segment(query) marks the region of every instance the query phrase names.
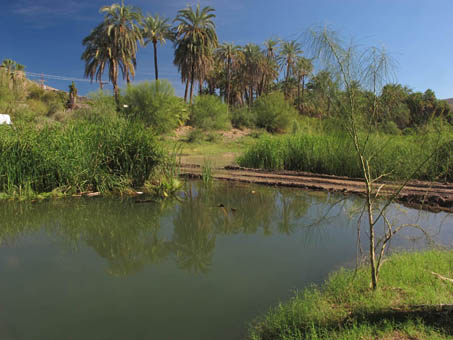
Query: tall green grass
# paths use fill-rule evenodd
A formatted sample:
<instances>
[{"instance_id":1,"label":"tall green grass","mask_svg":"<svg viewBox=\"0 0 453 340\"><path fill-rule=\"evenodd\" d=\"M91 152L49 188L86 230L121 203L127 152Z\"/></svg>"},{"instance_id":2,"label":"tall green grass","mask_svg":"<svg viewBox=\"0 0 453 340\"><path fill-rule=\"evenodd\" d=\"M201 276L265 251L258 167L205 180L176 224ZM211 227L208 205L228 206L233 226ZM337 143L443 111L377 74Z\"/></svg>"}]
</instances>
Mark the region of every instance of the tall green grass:
<instances>
[{"instance_id":1,"label":"tall green grass","mask_svg":"<svg viewBox=\"0 0 453 340\"><path fill-rule=\"evenodd\" d=\"M38 192L49 192L57 188L70 191L79 191L92 190L104 192L131 186L142 185L149 177L153 170L163 160L163 153L155 138L142 124L130 122L120 119L98 119L97 121L81 120L72 121L66 125L46 126L38 129L30 125L20 125L13 129L8 126L0 126L0 192L12 194L22 190Z\"/></svg>"},{"instance_id":2,"label":"tall green grass","mask_svg":"<svg viewBox=\"0 0 453 340\"><path fill-rule=\"evenodd\" d=\"M356 272L343 269L331 275L323 287L311 287L296 293L292 299L273 308L252 324L249 330L249 340L291 339L451 339L452 323L452 314L432 320L420 319L417 314L408 312L405 318L397 319L384 312L391 308L412 310L409 306L447 304L452 303L451 285L430 274L435 272L447 277L453 277L453 252L433 250L419 253L403 253L390 256L383 265L380 280L381 289L374 291L369 287L369 269L366 265Z\"/></svg>"},{"instance_id":3,"label":"tall green grass","mask_svg":"<svg viewBox=\"0 0 453 340\"><path fill-rule=\"evenodd\" d=\"M238 162L242 166L275 170L293 170L361 178L362 174L354 146L350 137L346 134L336 133L300 134L277 137L267 137L260 140L246 151L244 155L239 158ZM387 178L396 180L410 177L418 166L424 163L413 177L423 180L453 181L453 135L446 133L432 132L423 134L406 136L378 134L372 134L369 138L367 145L367 155L372 157L371 165L375 175L390 174ZM363 140L367 137L362 135Z\"/></svg>"}]
</instances>

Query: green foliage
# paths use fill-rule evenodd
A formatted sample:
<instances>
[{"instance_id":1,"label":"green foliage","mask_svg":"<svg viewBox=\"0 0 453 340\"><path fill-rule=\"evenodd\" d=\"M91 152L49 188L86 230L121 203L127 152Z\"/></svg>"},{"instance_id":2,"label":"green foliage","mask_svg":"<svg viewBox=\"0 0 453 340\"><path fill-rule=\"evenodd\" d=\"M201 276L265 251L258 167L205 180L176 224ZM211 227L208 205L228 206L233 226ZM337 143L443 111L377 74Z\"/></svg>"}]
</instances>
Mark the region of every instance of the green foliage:
<instances>
[{"instance_id":1,"label":"green foliage","mask_svg":"<svg viewBox=\"0 0 453 340\"><path fill-rule=\"evenodd\" d=\"M47 126L37 129L31 125L19 125L15 130L2 127L0 131L0 192L12 193L27 187L36 192L48 192L58 188L64 188L69 191L86 190L108 191L132 185L141 185L148 179L154 168L162 160L163 154L154 137L142 124L120 120L100 119L96 122L87 120L72 121L65 126Z\"/></svg>"},{"instance_id":2,"label":"green foliage","mask_svg":"<svg viewBox=\"0 0 453 340\"><path fill-rule=\"evenodd\" d=\"M186 105L181 98L175 96L173 87L168 80L158 80L157 81L145 82L135 85L130 85L126 88L124 96L121 101L123 105L128 105L124 109L125 114L129 118L141 121L147 125L152 127L156 132L161 133L167 132L185 123L188 111Z\"/></svg>"},{"instance_id":3,"label":"green foliage","mask_svg":"<svg viewBox=\"0 0 453 340\"><path fill-rule=\"evenodd\" d=\"M276 170L284 169L353 177L358 178L362 177L362 172L354 151L354 147L350 137L339 131L331 130L325 133L313 134L297 134L292 136L272 137L262 138L239 158L239 164L246 167L261 168ZM371 134L368 143L368 152L375 150L380 150L372 160L371 167L375 175L389 173L389 179L404 179L410 176L418 165L425 159L430 158L415 175L415 178L423 180L434 180L453 181L453 147L451 147L453 132L451 127L447 124L440 124L429 128L423 133L405 136L377 134Z\"/></svg>"},{"instance_id":4,"label":"green foliage","mask_svg":"<svg viewBox=\"0 0 453 340\"><path fill-rule=\"evenodd\" d=\"M322 288L311 287L297 293L290 300L272 309L263 317L251 325L248 338L255 340L269 339L342 339L394 338L395 331L404 333L413 332L421 339L447 339L451 320L447 317L434 325L407 313L406 317L399 320L383 316L376 318L377 313L393 308L399 309L414 305L447 304L451 302L451 291L445 288L445 283L430 273L433 271L452 278L453 272L452 263L453 255L451 251L432 251L418 253L405 253L393 255L383 264L381 278L382 289L375 291L369 289L369 269L366 265L356 272L343 269L331 275Z\"/></svg>"},{"instance_id":5,"label":"green foliage","mask_svg":"<svg viewBox=\"0 0 453 340\"><path fill-rule=\"evenodd\" d=\"M257 127L263 128L270 132L282 132L286 130L297 115L297 111L289 102L285 100L283 93L279 92L274 92L258 98L254 103L253 110L256 115L256 123Z\"/></svg>"},{"instance_id":6,"label":"green foliage","mask_svg":"<svg viewBox=\"0 0 453 340\"><path fill-rule=\"evenodd\" d=\"M256 125L256 115L254 111L249 109L248 107L244 107L240 108L235 108L231 113L231 122L233 126L234 127L239 129L244 128L254 128Z\"/></svg>"},{"instance_id":7,"label":"green foliage","mask_svg":"<svg viewBox=\"0 0 453 340\"><path fill-rule=\"evenodd\" d=\"M227 105L221 101L218 97L211 95L202 95L196 97L193 105L191 109L190 124L194 127L206 130L217 130L229 128L230 124Z\"/></svg>"}]
</instances>

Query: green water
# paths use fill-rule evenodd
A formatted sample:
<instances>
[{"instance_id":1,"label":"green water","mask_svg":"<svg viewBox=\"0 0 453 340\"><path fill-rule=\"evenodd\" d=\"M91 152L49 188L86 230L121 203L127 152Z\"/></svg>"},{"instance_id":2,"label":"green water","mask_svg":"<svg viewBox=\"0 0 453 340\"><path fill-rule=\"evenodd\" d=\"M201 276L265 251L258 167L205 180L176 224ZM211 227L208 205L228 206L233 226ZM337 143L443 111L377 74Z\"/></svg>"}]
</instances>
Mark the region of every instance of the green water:
<instances>
[{"instance_id":1,"label":"green water","mask_svg":"<svg viewBox=\"0 0 453 340\"><path fill-rule=\"evenodd\" d=\"M235 184L220 182L207 189L198 182L189 183L186 197L181 201L137 204L134 199L96 199L64 200L34 204L28 203L0 203L0 339L94 339L238 339L245 335L248 322L290 295L292 290L323 281L331 271L343 265L353 265L356 252L356 221L362 202L359 198L316 192ZM428 227L438 240L447 245L452 245L453 218L445 214L422 213L394 205L390 217L405 222L416 222ZM394 242L393 247L423 247L425 242L413 239L416 234L410 233Z\"/></svg>"}]
</instances>

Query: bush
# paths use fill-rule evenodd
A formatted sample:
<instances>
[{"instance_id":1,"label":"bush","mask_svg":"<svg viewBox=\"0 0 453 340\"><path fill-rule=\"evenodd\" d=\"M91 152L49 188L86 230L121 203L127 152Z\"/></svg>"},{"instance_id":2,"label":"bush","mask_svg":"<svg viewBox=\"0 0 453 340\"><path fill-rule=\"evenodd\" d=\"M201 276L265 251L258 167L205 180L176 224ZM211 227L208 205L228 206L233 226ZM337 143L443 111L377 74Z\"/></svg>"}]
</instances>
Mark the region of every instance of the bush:
<instances>
[{"instance_id":1,"label":"bush","mask_svg":"<svg viewBox=\"0 0 453 340\"><path fill-rule=\"evenodd\" d=\"M233 110L231 114L231 122L233 126L234 127L239 129L244 128L254 128L256 125L256 117L255 112L246 107L242 107L244 108L238 108Z\"/></svg>"},{"instance_id":2,"label":"bush","mask_svg":"<svg viewBox=\"0 0 453 340\"><path fill-rule=\"evenodd\" d=\"M124 112L127 117L138 120L153 128L157 133L165 133L175 128L180 125L184 124L187 118L187 107L181 98L175 96L173 87L167 80L159 80L158 81L144 82L137 85L129 85L125 91L125 94L121 101L122 105L128 105L124 108Z\"/></svg>"},{"instance_id":3,"label":"bush","mask_svg":"<svg viewBox=\"0 0 453 340\"><path fill-rule=\"evenodd\" d=\"M228 116L228 108L226 104L221 101L218 97L211 95L202 95L196 97L194 103L192 107L190 119L190 125L205 130L215 130L226 129L230 127L230 122Z\"/></svg>"},{"instance_id":4,"label":"bush","mask_svg":"<svg viewBox=\"0 0 453 340\"><path fill-rule=\"evenodd\" d=\"M253 109L256 115L256 126L263 128L272 133L285 131L293 120L297 118L297 111L289 102L285 100L283 93L279 92L274 92L258 98L255 102Z\"/></svg>"}]
</instances>

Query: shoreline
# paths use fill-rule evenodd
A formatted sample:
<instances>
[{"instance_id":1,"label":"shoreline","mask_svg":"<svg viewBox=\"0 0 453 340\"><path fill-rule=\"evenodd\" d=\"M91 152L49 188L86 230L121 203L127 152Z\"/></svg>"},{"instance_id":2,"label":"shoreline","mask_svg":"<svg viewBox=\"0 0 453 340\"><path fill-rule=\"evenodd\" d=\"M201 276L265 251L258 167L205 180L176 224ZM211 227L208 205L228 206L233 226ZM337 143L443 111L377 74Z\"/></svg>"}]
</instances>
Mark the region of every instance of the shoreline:
<instances>
[{"instance_id":1,"label":"shoreline","mask_svg":"<svg viewBox=\"0 0 453 340\"><path fill-rule=\"evenodd\" d=\"M366 189L362 179L305 172L287 171L270 171L259 169L245 168L237 166L226 166L219 168L212 168L212 175L213 179L250 183L273 186L282 186L313 190L318 190L348 194L364 195ZM453 212L453 183L426 182L417 180L410 181L397 197L396 202L401 203L409 207L434 212ZM192 178L202 178L203 167L197 164L180 164L180 176ZM384 185L381 191L383 196L391 196L398 187L398 182L381 181L375 185Z\"/></svg>"}]
</instances>

